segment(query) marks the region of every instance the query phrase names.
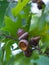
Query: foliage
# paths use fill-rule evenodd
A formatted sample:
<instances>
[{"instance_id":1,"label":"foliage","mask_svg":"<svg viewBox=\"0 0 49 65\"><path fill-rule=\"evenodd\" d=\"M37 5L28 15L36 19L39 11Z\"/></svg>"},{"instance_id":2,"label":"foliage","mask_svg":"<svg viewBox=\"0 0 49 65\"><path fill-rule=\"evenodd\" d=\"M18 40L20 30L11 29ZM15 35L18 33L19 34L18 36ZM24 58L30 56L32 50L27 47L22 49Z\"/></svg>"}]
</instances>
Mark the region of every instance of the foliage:
<instances>
[{"instance_id":1,"label":"foliage","mask_svg":"<svg viewBox=\"0 0 49 65\"><path fill-rule=\"evenodd\" d=\"M31 0L21 0L23 1L19 0L17 1L19 2L8 2L5 0L6 1L2 0L4 1L0 1L0 65L49 65L49 53L48 56L45 52L45 51L48 52L49 52L47 49L48 47L49 49L49 2L45 7L45 8L41 10L42 14L41 12L41 16L37 16L37 14L32 13L31 10L31 6L32 2L29 1ZM15 55L14 56L12 52L13 50L17 52L18 49L19 51L19 47L16 47L14 50L13 44L15 44L15 42L18 46L18 40L17 31L20 27L21 28L28 32L29 32L29 40L31 37L40 36L41 38L39 42L39 47L41 48L41 52L43 53L39 53L39 50L35 50L32 54L32 56L28 58L23 55L22 51ZM2 43L4 43L3 47L2 44Z\"/></svg>"}]
</instances>

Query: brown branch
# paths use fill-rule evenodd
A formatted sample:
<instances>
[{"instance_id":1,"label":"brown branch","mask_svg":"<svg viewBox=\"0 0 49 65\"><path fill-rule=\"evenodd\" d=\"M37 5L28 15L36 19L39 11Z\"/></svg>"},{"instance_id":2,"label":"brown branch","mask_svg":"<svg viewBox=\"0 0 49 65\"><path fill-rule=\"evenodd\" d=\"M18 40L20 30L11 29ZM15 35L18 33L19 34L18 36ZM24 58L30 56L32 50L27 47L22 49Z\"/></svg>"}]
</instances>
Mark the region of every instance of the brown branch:
<instances>
[{"instance_id":1,"label":"brown branch","mask_svg":"<svg viewBox=\"0 0 49 65\"><path fill-rule=\"evenodd\" d=\"M18 40L17 39L11 36L7 35L3 34L5 33L0 33L0 36L4 36L5 38L9 38L14 40Z\"/></svg>"}]
</instances>

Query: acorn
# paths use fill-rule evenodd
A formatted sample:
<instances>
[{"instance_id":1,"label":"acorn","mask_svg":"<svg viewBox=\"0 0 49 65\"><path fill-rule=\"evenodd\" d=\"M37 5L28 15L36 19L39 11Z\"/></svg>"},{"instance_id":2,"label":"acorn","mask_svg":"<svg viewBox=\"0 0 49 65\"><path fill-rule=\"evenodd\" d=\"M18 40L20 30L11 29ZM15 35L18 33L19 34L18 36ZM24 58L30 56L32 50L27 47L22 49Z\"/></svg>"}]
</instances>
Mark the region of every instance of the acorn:
<instances>
[{"instance_id":1,"label":"acorn","mask_svg":"<svg viewBox=\"0 0 49 65\"><path fill-rule=\"evenodd\" d=\"M42 1L38 1L37 4L37 6L39 10L44 8L45 7L45 3Z\"/></svg>"},{"instance_id":2,"label":"acorn","mask_svg":"<svg viewBox=\"0 0 49 65\"><path fill-rule=\"evenodd\" d=\"M26 39L27 41L28 37L28 32L25 32L25 33L21 35L18 39L19 40Z\"/></svg>"},{"instance_id":3,"label":"acorn","mask_svg":"<svg viewBox=\"0 0 49 65\"><path fill-rule=\"evenodd\" d=\"M32 38L31 38L29 42L29 43L31 47L36 46L38 45L40 38L40 36Z\"/></svg>"},{"instance_id":4,"label":"acorn","mask_svg":"<svg viewBox=\"0 0 49 65\"><path fill-rule=\"evenodd\" d=\"M28 32L26 32L22 29L19 29L17 33L18 35L18 40L26 39L27 41L28 37Z\"/></svg>"},{"instance_id":5,"label":"acorn","mask_svg":"<svg viewBox=\"0 0 49 65\"><path fill-rule=\"evenodd\" d=\"M19 38L23 33L24 33L26 32L22 29L18 29L17 34Z\"/></svg>"},{"instance_id":6,"label":"acorn","mask_svg":"<svg viewBox=\"0 0 49 65\"><path fill-rule=\"evenodd\" d=\"M37 3L41 1L43 0L37 0Z\"/></svg>"},{"instance_id":7,"label":"acorn","mask_svg":"<svg viewBox=\"0 0 49 65\"><path fill-rule=\"evenodd\" d=\"M33 3L37 3L38 0L32 0Z\"/></svg>"},{"instance_id":8,"label":"acorn","mask_svg":"<svg viewBox=\"0 0 49 65\"><path fill-rule=\"evenodd\" d=\"M43 0L32 0L33 3L36 3L41 1Z\"/></svg>"},{"instance_id":9,"label":"acorn","mask_svg":"<svg viewBox=\"0 0 49 65\"><path fill-rule=\"evenodd\" d=\"M32 49L28 49L25 51L23 51L23 53L26 57L30 57L32 54Z\"/></svg>"},{"instance_id":10,"label":"acorn","mask_svg":"<svg viewBox=\"0 0 49 65\"><path fill-rule=\"evenodd\" d=\"M21 50L26 51L27 50L29 46L29 42L28 41L23 39L24 40L20 40L18 46L19 44L20 49L23 49Z\"/></svg>"}]
</instances>

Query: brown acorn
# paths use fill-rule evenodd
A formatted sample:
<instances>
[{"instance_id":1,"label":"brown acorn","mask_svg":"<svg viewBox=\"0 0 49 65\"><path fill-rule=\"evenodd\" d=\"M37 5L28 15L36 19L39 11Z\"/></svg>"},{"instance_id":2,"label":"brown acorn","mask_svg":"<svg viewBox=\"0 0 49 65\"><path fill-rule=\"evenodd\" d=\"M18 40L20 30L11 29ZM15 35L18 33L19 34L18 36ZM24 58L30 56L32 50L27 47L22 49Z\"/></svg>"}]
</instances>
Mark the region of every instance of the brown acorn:
<instances>
[{"instance_id":1,"label":"brown acorn","mask_svg":"<svg viewBox=\"0 0 49 65\"><path fill-rule=\"evenodd\" d=\"M25 51L23 51L23 53L26 57L30 57L32 54L32 49L28 49Z\"/></svg>"},{"instance_id":2,"label":"brown acorn","mask_svg":"<svg viewBox=\"0 0 49 65\"><path fill-rule=\"evenodd\" d=\"M17 32L18 36L18 40L26 39L27 41L28 37L28 32L26 32L22 29L19 29Z\"/></svg>"},{"instance_id":3,"label":"brown acorn","mask_svg":"<svg viewBox=\"0 0 49 65\"><path fill-rule=\"evenodd\" d=\"M19 40L26 39L27 41L28 37L28 32L25 32L25 33L21 35L18 39Z\"/></svg>"},{"instance_id":4,"label":"brown acorn","mask_svg":"<svg viewBox=\"0 0 49 65\"><path fill-rule=\"evenodd\" d=\"M39 10L44 8L45 7L45 3L42 1L38 1L37 4L37 6Z\"/></svg>"},{"instance_id":5,"label":"brown acorn","mask_svg":"<svg viewBox=\"0 0 49 65\"><path fill-rule=\"evenodd\" d=\"M33 3L37 3L38 0L32 0Z\"/></svg>"},{"instance_id":6,"label":"brown acorn","mask_svg":"<svg viewBox=\"0 0 49 65\"><path fill-rule=\"evenodd\" d=\"M43 0L37 0L37 3L41 1Z\"/></svg>"},{"instance_id":7,"label":"brown acorn","mask_svg":"<svg viewBox=\"0 0 49 65\"><path fill-rule=\"evenodd\" d=\"M33 46L37 46L39 42L40 38L40 36L32 38L31 38L29 42L30 46L32 47Z\"/></svg>"},{"instance_id":8,"label":"brown acorn","mask_svg":"<svg viewBox=\"0 0 49 65\"><path fill-rule=\"evenodd\" d=\"M20 49L23 49L21 50L26 51L27 50L29 46L29 42L28 41L23 39L24 40L20 40L18 46L19 44Z\"/></svg>"},{"instance_id":9,"label":"brown acorn","mask_svg":"<svg viewBox=\"0 0 49 65\"><path fill-rule=\"evenodd\" d=\"M33 3L36 3L41 1L43 0L32 0Z\"/></svg>"},{"instance_id":10,"label":"brown acorn","mask_svg":"<svg viewBox=\"0 0 49 65\"><path fill-rule=\"evenodd\" d=\"M18 29L17 34L19 38L23 33L24 33L26 32L22 29Z\"/></svg>"}]
</instances>

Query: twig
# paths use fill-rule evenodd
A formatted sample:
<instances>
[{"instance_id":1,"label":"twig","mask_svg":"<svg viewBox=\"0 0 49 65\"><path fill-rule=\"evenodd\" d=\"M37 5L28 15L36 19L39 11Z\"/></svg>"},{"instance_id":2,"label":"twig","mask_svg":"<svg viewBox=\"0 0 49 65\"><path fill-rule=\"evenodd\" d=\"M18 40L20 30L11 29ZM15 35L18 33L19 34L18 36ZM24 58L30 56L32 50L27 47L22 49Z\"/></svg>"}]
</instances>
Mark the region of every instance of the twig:
<instances>
[{"instance_id":1,"label":"twig","mask_svg":"<svg viewBox=\"0 0 49 65\"><path fill-rule=\"evenodd\" d=\"M41 55L42 53L42 52L40 48L38 47L33 47L32 50L38 50Z\"/></svg>"},{"instance_id":2,"label":"twig","mask_svg":"<svg viewBox=\"0 0 49 65\"><path fill-rule=\"evenodd\" d=\"M9 38L14 40L18 40L17 39L11 36L7 35L6 36L3 32L2 35L0 32L0 36L4 36L5 38Z\"/></svg>"}]
</instances>

